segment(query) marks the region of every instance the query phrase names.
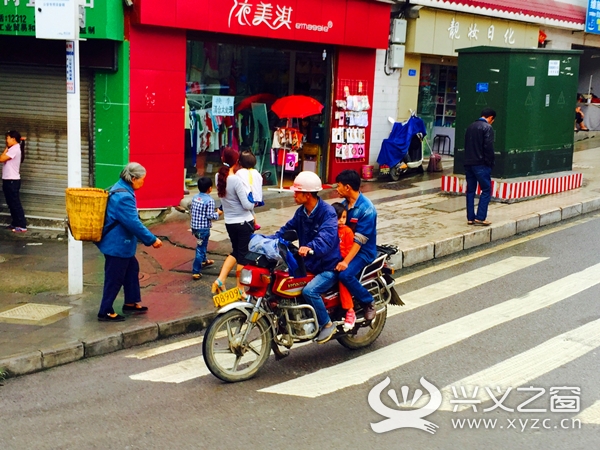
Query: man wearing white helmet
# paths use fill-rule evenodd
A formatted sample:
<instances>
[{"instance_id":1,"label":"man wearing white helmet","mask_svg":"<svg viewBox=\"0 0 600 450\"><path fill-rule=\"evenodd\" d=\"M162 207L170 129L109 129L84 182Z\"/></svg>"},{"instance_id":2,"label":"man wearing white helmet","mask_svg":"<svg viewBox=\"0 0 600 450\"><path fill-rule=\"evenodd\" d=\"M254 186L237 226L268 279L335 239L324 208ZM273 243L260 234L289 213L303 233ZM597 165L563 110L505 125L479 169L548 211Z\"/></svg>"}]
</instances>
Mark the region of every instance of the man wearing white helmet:
<instances>
[{"instance_id":1,"label":"man wearing white helmet","mask_svg":"<svg viewBox=\"0 0 600 450\"><path fill-rule=\"evenodd\" d=\"M334 269L341 258L339 247L337 215L333 207L318 197L318 192L322 190L322 184L320 178L313 172L303 171L295 179L291 189L294 193L295 202L300 205L292 219L288 222L277 232L275 236L282 237L286 230L293 230L297 231L300 247L298 253L305 258L305 265L307 270L316 275L304 288L302 292L305 301L315 309L320 329L316 339L317 343L325 343L334 335L335 329L320 295L331 289L337 282L337 275Z\"/></svg>"}]
</instances>

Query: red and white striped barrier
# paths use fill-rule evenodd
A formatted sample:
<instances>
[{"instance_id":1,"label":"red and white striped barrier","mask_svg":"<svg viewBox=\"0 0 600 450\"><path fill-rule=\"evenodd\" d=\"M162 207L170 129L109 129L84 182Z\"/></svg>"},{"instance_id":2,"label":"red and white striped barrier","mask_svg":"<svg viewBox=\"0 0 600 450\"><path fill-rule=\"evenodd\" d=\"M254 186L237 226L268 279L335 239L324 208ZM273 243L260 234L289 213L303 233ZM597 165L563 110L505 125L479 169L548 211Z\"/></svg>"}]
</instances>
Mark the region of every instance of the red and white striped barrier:
<instances>
[{"instance_id":1,"label":"red and white striped barrier","mask_svg":"<svg viewBox=\"0 0 600 450\"><path fill-rule=\"evenodd\" d=\"M566 175L522 181L498 180L492 180L492 198L500 200L513 200L563 192L581 187L583 179L583 175L580 172ZM464 177L452 176L443 176L441 182L441 190L445 192L450 192L462 194L466 193L466 180ZM479 186L477 186L477 195L481 192Z\"/></svg>"}]
</instances>

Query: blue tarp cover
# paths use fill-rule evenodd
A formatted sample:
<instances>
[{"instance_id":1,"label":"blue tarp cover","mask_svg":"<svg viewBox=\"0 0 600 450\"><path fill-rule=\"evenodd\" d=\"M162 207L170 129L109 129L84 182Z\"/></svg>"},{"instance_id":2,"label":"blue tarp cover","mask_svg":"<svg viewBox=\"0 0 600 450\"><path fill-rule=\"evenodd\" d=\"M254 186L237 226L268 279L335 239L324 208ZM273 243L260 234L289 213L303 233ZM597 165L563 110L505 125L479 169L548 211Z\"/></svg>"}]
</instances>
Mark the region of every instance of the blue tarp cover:
<instances>
[{"instance_id":1,"label":"blue tarp cover","mask_svg":"<svg viewBox=\"0 0 600 450\"><path fill-rule=\"evenodd\" d=\"M425 125L422 119L413 115L406 123L395 122L392 129L389 138L383 140L380 152L377 161L380 166L385 165L393 167L400 163L408 151L413 136L420 133L424 136L426 135Z\"/></svg>"}]
</instances>

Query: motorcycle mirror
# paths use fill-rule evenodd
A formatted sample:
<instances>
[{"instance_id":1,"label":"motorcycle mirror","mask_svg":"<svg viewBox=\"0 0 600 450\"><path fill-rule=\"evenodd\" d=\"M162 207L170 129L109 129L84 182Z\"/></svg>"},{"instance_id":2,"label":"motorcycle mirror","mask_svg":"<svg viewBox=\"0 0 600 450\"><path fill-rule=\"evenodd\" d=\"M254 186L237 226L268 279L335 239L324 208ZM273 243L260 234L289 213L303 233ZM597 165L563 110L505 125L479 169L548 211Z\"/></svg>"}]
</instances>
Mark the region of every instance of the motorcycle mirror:
<instances>
[{"instance_id":1,"label":"motorcycle mirror","mask_svg":"<svg viewBox=\"0 0 600 450\"><path fill-rule=\"evenodd\" d=\"M289 242L292 242L297 240L298 238L297 231L295 230L288 230L283 233L283 239L284 239Z\"/></svg>"}]
</instances>

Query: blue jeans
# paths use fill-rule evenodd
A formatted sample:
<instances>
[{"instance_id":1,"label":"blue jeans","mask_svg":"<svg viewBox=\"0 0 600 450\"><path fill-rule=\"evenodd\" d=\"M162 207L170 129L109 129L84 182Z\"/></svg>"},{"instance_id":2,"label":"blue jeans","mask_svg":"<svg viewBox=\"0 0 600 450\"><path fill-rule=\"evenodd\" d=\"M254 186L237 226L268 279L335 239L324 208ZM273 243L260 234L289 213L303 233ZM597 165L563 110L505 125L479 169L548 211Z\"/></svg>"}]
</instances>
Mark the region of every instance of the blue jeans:
<instances>
[{"instance_id":1,"label":"blue jeans","mask_svg":"<svg viewBox=\"0 0 600 450\"><path fill-rule=\"evenodd\" d=\"M339 272L339 282L345 286L354 298L362 303L372 303L374 299L367 289L363 286L357 278L357 276L366 266L372 262L368 260L359 252L352 260L349 264L346 270Z\"/></svg>"},{"instance_id":2,"label":"blue jeans","mask_svg":"<svg viewBox=\"0 0 600 450\"><path fill-rule=\"evenodd\" d=\"M483 221L487 218L488 207L491 197L491 167L483 165L476 165L474 166L465 166L465 172L467 184L466 200L467 218L468 221L475 221L473 220ZM481 191L476 215L474 209L474 202L477 184L479 184Z\"/></svg>"},{"instance_id":3,"label":"blue jeans","mask_svg":"<svg viewBox=\"0 0 600 450\"><path fill-rule=\"evenodd\" d=\"M210 228L204 228L202 229L196 229L192 230L192 233L197 240L196 252L195 257L193 264L192 271L193 274L197 274L201 273L202 265L203 262L206 261L206 255L210 234Z\"/></svg>"},{"instance_id":4,"label":"blue jeans","mask_svg":"<svg viewBox=\"0 0 600 450\"><path fill-rule=\"evenodd\" d=\"M99 311L97 316L103 316L110 313L114 313L113 304L122 286L124 290L124 303L129 304L141 302L141 297L139 279L139 264L135 256L127 258L105 255L105 276L103 294Z\"/></svg>"},{"instance_id":5,"label":"blue jeans","mask_svg":"<svg viewBox=\"0 0 600 450\"><path fill-rule=\"evenodd\" d=\"M308 304L314 308L317 315L319 329L331 321L323 301L321 295L330 290L337 282L337 273L333 271L326 271L315 276L303 289L302 294L307 304Z\"/></svg>"}]
</instances>

